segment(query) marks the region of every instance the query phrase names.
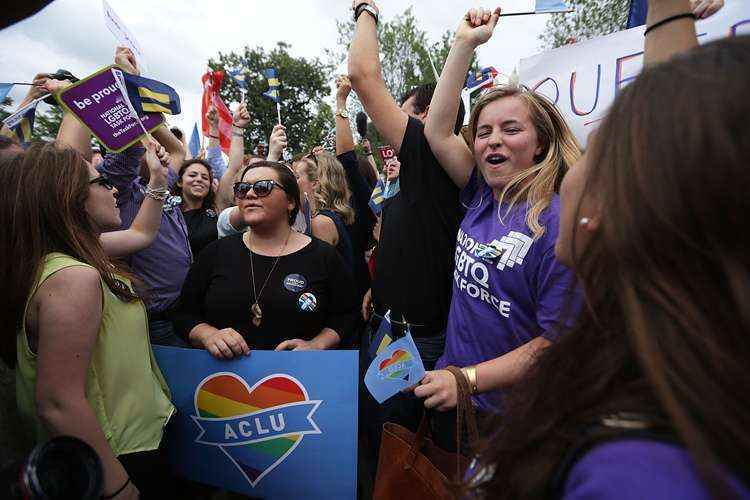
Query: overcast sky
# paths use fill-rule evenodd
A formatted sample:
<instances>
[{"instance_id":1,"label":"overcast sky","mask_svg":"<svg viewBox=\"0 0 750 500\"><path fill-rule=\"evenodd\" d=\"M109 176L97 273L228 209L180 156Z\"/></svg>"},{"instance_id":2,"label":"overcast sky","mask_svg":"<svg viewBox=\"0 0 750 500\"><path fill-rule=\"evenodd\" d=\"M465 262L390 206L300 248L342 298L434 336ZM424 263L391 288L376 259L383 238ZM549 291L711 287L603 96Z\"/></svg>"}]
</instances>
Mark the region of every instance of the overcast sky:
<instances>
[{"instance_id":1,"label":"overcast sky","mask_svg":"<svg viewBox=\"0 0 750 500\"><path fill-rule=\"evenodd\" d=\"M217 56L219 52L239 51L245 45L271 48L279 41L289 42L293 56L324 58L324 48L335 48L337 37L335 20L351 16L351 2L347 0L216 0L199 2L195 0L109 0L110 5L132 32L142 47L147 68L142 74L173 86L181 96L183 114L167 119L189 134L200 113L201 76L209 58ZM112 63L116 41L104 24L101 0L57 0L36 15L0 32L0 82L29 81L36 73L67 69L80 78ZM540 52L539 34L543 31L547 15L503 17L491 41L479 49L479 59L482 66L492 65L505 74L512 72L519 59ZM379 0L378 4L383 18L388 20L412 5L414 14L432 43L438 41L445 29L454 29L462 15L472 6L493 5L475 0ZM17 86L10 95L17 103L22 99L26 89ZM516 8L522 0L506 0L499 5Z\"/></svg>"}]
</instances>

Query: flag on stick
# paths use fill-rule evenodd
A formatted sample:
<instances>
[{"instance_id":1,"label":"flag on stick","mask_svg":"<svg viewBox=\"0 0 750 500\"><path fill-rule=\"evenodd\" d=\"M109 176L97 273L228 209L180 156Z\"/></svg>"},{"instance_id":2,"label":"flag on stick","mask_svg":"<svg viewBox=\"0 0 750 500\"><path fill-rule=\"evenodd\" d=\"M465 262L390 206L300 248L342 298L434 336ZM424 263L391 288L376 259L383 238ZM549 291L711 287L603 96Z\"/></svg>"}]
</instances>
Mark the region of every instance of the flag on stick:
<instances>
[{"instance_id":1,"label":"flag on stick","mask_svg":"<svg viewBox=\"0 0 750 500\"><path fill-rule=\"evenodd\" d=\"M495 78L498 74L498 71L493 67L486 67L477 72L469 72L465 86L466 89L471 93L477 89L492 85Z\"/></svg>"},{"instance_id":2,"label":"flag on stick","mask_svg":"<svg viewBox=\"0 0 750 500\"><path fill-rule=\"evenodd\" d=\"M192 132L188 147L192 158L197 158L200 153L200 146L201 148L200 139L200 135L198 130L197 123L196 123Z\"/></svg>"},{"instance_id":3,"label":"flag on stick","mask_svg":"<svg viewBox=\"0 0 750 500\"><path fill-rule=\"evenodd\" d=\"M504 10L499 16L511 16L550 13L564 13L574 11L562 0L527 0L525 6L520 9Z\"/></svg>"},{"instance_id":4,"label":"flag on stick","mask_svg":"<svg viewBox=\"0 0 750 500\"><path fill-rule=\"evenodd\" d=\"M13 115L9 116L4 122L10 132L16 135L22 148L25 149L31 144L36 108L38 102L34 102L32 106L27 106L23 109Z\"/></svg>"},{"instance_id":5,"label":"flag on stick","mask_svg":"<svg viewBox=\"0 0 750 500\"><path fill-rule=\"evenodd\" d=\"M6 98L9 93L12 89L14 85L13 83L0 83L0 104L2 104Z\"/></svg>"},{"instance_id":6,"label":"flag on stick","mask_svg":"<svg viewBox=\"0 0 750 500\"><path fill-rule=\"evenodd\" d=\"M229 154L229 150L231 142L232 113L221 98L219 94L224 76L223 71L211 71L210 69L203 75L202 79L204 90L202 102L202 130L204 135L208 137L210 128L206 116L209 107L213 105L217 112L219 119L219 133L221 149L225 154Z\"/></svg>"},{"instance_id":7,"label":"flag on stick","mask_svg":"<svg viewBox=\"0 0 750 500\"><path fill-rule=\"evenodd\" d=\"M170 86L155 80L123 72L124 81L128 94L129 98L135 109L139 114L148 113L162 113L176 115L181 113L181 106L179 97L175 90Z\"/></svg>"}]
</instances>

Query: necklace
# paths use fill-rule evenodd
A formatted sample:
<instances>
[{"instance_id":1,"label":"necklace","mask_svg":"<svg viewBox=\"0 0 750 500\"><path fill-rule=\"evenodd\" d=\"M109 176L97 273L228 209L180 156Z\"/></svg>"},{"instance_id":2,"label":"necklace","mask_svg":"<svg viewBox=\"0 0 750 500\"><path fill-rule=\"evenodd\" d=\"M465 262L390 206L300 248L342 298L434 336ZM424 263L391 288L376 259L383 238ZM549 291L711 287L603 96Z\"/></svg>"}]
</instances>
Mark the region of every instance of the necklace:
<instances>
[{"instance_id":1,"label":"necklace","mask_svg":"<svg viewBox=\"0 0 750 500\"><path fill-rule=\"evenodd\" d=\"M251 305L250 310L253 316L252 321L255 327L260 327L262 316L262 310L259 304L260 298L269 280L287 245L291 234L291 228L284 243L284 244L276 258L263 284L260 289L260 293L256 292L256 288L254 272L253 257L253 252L250 248L251 274L255 302ZM248 238L248 248L249 246L249 232L247 232Z\"/></svg>"}]
</instances>

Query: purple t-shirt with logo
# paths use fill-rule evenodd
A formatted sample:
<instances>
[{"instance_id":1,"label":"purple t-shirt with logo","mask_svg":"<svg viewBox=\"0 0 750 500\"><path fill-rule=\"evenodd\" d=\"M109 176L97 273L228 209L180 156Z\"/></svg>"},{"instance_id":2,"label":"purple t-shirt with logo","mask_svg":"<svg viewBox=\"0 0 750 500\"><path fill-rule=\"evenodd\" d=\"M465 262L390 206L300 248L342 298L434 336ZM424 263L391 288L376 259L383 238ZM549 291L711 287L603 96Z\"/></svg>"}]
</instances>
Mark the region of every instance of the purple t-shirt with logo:
<instances>
[{"instance_id":1,"label":"purple t-shirt with logo","mask_svg":"<svg viewBox=\"0 0 750 500\"><path fill-rule=\"evenodd\" d=\"M558 232L559 200L555 194L548 208L541 213L539 220L546 232L534 241L533 233L526 223L527 204L523 202L516 203L509 213L507 203L499 207L490 189L476 171L460 197L468 209L459 229L456 247L452 297L447 327L445 352L436 365L438 369L451 365L463 367L493 359L512 351L541 335L550 338L556 333L555 328L573 293L574 274L555 259L554 247ZM500 411L501 391L493 391L474 396L474 400L480 409L490 412ZM477 245L494 243L500 254L493 258L481 258L476 255Z\"/></svg>"},{"instance_id":2,"label":"purple t-shirt with logo","mask_svg":"<svg viewBox=\"0 0 750 500\"><path fill-rule=\"evenodd\" d=\"M566 500L615 499L625 500L662 499L709 500L712 496L701 478L686 449L679 446L651 440L638 440L634 439L610 442L596 447L584 455L571 469L566 481L562 498ZM730 487L739 499L750 499L750 491L730 475L728 481Z\"/></svg>"}]
</instances>

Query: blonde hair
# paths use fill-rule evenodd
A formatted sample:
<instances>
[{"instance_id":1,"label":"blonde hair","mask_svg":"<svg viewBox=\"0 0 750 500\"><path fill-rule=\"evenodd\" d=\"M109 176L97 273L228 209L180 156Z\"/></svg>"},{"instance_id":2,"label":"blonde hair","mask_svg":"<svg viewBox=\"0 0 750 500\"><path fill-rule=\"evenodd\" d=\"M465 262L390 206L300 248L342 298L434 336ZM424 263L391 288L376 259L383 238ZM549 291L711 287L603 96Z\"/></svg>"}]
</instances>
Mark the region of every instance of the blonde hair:
<instances>
[{"instance_id":1,"label":"blonde hair","mask_svg":"<svg viewBox=\"0 0 750 500\"><path fill-rule=\"evenodd\" d=\"M505 97L517 97L525 102L538 137L538 141L542 148L542 153L537 156L538 161L529 168L524 170L507 183L500 194L498 201L499 207L508 195L510 199L506 215L518 201L525 200L528 205L526 221L533 234L533 238L537 239L544 234L545 229L539 222L539 216L549 205L553 196L558 190L564 174L581 155L580 145L562 116L554 105L545 97L523 86L513 85L503 85L491 89L481 96L472 110L469 122L469 128L472 150L477 131L477 123L482 110L490 103Z\"/></svg>"},{"instance_id":2,"label":"blonde hair","mask_svg":"<svg viewBox=\"0 0 750 500\"><path fill-rule=\"evenodd\" d=\"M317 210L330 210L340 214L345 225L353 225L355 218L355 212L349 204L351 193L344 168L336 157L326 152L322 152L315 155L315 160L308 156L301 158L298 162L302 164L304 173L311 182L316 182L315 195Z\"/></svg>"}]
</instances>

